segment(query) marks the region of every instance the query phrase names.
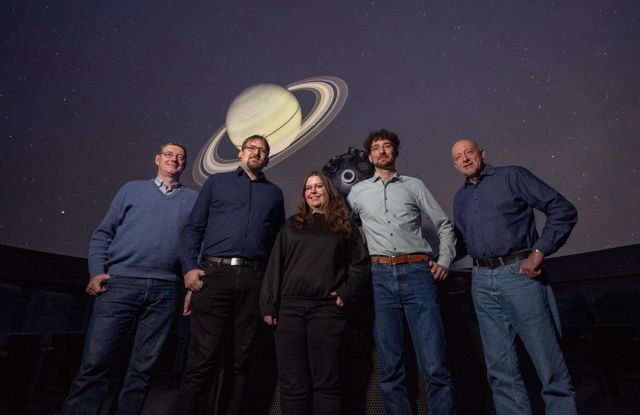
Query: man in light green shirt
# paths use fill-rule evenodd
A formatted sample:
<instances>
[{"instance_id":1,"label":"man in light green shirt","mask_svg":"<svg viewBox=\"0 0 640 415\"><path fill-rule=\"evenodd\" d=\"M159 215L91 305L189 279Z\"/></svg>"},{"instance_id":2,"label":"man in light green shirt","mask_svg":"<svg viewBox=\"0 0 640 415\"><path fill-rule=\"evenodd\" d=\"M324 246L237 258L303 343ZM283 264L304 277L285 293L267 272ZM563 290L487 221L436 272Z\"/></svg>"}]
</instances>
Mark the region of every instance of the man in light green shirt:
<instances>
[{"instance_id":1,"label":"man in light green shirt","mask_svg":"<svg viewBox=\"0 0 640 415\"><path fill-rule=\"evenodd\" d=\"M376 170L374 176L355 185L348 194L348 201L354 212L360 216L371 257L375 315L374 322L374 338L382 367L381 386L386 414L413 414L404 382L405 373L403 357L403 318L406 317L420 370L428 385L427 389L430 414L456 414L453 385L446 363L446 345L439 307L437 282L447 278L449 266L455 254L455 238L452 223L421 180L397 174L395 167L400 142L396 134L383 129L371 133L363 145ZM439 239L439 257L435 260L432 248L422 235L422 221L424 217L432 222Z\"/></svg>"}]
</instances>

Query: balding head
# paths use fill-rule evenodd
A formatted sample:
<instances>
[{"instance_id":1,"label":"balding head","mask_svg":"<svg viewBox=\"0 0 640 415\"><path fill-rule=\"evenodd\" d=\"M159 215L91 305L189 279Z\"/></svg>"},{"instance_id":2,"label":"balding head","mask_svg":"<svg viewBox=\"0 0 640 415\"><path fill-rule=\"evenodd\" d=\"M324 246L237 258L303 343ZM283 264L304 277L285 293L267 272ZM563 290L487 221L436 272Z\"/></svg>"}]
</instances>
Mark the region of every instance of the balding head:
<instances>
[{"instance_id":1,"label":"balding head","mask_svg":"<svg viewBox=\"0 0 640 415\"><path fill-rule=\"evenodd\" d=\"M485 165L484 159L485 157L485 153L475 141L467 139L461 139L452 146L451 153L455 169L467 177L473 182L477 181Z\"/></svg>"}]
</instances>

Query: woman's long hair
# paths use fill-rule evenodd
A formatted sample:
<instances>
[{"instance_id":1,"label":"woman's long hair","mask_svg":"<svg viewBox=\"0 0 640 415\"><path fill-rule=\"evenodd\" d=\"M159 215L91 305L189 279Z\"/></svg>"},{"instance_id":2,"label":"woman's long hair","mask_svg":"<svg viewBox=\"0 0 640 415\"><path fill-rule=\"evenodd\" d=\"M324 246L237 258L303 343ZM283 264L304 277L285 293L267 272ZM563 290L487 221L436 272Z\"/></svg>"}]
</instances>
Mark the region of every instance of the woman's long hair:
<instances>
[{"instance_id":1,"label":"woman's long hair","mask_svg":"<svg viewBox=\"0 0 640 415\"><path fill-rule=\"evenodd\" d=\"M351 230L350 214L343 197L338 190L330 178L324 173L320 171L312 171L304 178L302 189L302 198L299 204L298 211L294 219L296 228L302 228L307 224L313 221L312 210L306 202L305 193L306 184L308 179L313 176L319 177L325 188L326 192L325 202L323 207L326 223L330 232L344 234L349 234Z\"/></svg>"}]
</instances>

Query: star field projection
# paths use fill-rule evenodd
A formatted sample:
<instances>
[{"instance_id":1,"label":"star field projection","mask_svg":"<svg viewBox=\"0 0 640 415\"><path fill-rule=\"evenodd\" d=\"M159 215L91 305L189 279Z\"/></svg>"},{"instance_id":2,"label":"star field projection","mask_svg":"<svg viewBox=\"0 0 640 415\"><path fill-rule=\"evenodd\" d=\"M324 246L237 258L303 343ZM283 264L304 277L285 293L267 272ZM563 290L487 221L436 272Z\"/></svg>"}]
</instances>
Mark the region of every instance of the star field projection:
<instances>
[{"instance_id":1,"label":"star field projection","mask_svg":"<svg viewBox=\"0 0 640 415\"><path fill-rule=\"evenodd\" d=\"M335 76L345 80L349 88L347 102L331 124L296 153L267 171L268 177L283 187L289 214L295 208L303 175L353 146L360 146L369 131L383 127L397 132L403 142L397 167L401 173L422 178L448 214L452 215L452 200L463 179L453 168L449 153L451 144L460 137L476 139L486 150L489 163L524 165L571 200L579 209L580 221L560 255L639 243L640 223L635 216L640 199L637 189L640 173L634 156L640 152L640 75L640 5L635 1L462 1L344 2L333 0L318 2L221 1L190 5L136 0L131 2L4 2L0 7L0 44L3 56L3 75L0 79L0 131L3 136L0 215L0 244L85 257L89 238L119 187L126 181L154 176L153 155L161 142L174 138L188 146L190 163L183 177L184 184L197 188L190 171L198 153L223 122L230 103L242 90L259 83L287 84L310 77ZM313 102L308 91L295 95L307 111ZM235 153L227 137L219 145L226 155Z\"/></svg>"}]
</instances>

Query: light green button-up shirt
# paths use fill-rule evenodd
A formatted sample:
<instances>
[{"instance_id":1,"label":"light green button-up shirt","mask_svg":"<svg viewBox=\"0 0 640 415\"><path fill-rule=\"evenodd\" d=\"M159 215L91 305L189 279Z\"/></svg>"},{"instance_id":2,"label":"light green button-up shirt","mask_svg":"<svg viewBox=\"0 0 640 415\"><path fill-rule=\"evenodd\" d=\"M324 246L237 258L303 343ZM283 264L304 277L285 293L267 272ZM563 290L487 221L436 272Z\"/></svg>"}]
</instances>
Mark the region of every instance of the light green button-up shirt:
<instances>
[{"instance_id":1,"label":"light green button-up shirt","mask_svg":"<svg viewBox=\"0 0 640 415\"><path fill-rule=\"evenodd\" d=\"M370 255L394 256L412 253L423 253L432 254L433 250L422 234L422 219L423 215L432 221L439 240L439 248L438 263L448 268L455 255L455 236L452 223L430 192L421 180L395 173L386 184L378 174L357 184L352 188L348 196L348 201L354 212L360 215Z\"/></svg>"}]
</instances>

